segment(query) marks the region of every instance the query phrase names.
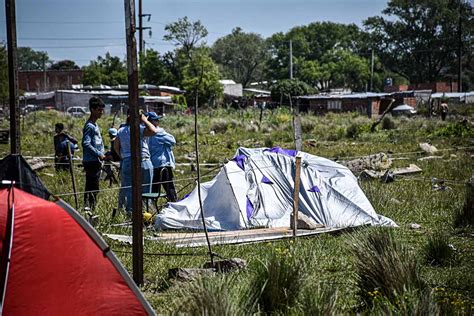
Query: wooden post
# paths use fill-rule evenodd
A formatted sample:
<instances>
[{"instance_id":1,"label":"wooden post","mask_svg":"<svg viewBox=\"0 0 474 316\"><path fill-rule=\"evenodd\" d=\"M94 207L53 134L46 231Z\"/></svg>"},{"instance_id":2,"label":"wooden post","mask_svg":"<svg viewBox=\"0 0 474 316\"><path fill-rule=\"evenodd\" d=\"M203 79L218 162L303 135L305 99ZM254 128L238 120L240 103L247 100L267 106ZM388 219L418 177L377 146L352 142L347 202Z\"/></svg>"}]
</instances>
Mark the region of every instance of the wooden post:
<instances>
[{"instance_id":1,"label":"wooden post","mask_svg":"<svg viewBox=\"0 0 474 316\"><path fill-rule=\"evenodd\" d=\"M18 81L17 58L17 49L16 26L16 19L15 0L6 0L5 3L6 24L7 36L7 46L9 90L10 120L10 145L12 154L20 154L21 149L20 142L20 118L18 98Z\"/></svg>"},{"instance_id":2,"label":"wooden post","mask_svg":"<svg viewBox=\"0 0 474 316\"><path fill-rule=\"evenodd\" d=\"M136 30L135 23L135 0L125 0L125 14L127 53L128 87L128 95L130 118L130 138L132 165L132 218L133 226L132 230L133 242L133 279L137 285L143 285L143 225L142 204L141 157L141 147L139 127L138 90L138 78L137 51L135 35Z\"/></svg>"},{"instance_id":3,"label":"wooden post","mask_svg":"<svg viewBox=\"0 0 474 316\"><path fill-rule=\"evenodd\" d=\"M75 182L75 178L73 168L72 155L69 141L67 141L68 156L69 162L69 168L72 181L73 190L75 202L76 210L80 209L79 208L78 202L77 191Z\"/></svg>"},{"instance_id":4,"label":"wooden post","mask_svg":"<svg viewBox=\"0 0 474 316\"><path fill-rule=\"evenodd\" d=\"M293 209L291 225L293 230L293 236L296 237L297 235L298 210L299 206L299 199L300 183L301 161L301 157L297 156L296 158L296 162L295 179L294 184L293 205Z\"/></svg>"},{"instance_id":5,"label":"wooden post","mask_svg":"<svg viewBox=\"0 0 474 316\"><path fill-rule=\"evenodd\" d=\"M293 118L294 134L295 150L300 151L301 151L302 147L302 134L301 119L299 111L299 100L297 100L297 104L296 105L293 109ZM291 100L290 103L291 105Z\"/></svg>"}]
</instances>

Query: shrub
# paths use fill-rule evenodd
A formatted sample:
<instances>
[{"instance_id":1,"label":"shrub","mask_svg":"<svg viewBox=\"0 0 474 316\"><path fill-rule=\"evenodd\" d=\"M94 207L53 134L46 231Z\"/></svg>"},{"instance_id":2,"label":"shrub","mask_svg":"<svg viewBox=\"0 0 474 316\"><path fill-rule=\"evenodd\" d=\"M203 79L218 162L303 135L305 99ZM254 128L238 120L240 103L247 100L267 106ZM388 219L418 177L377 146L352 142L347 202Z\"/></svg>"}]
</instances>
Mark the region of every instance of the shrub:
<instances>
[{"instance_id":1,"label":"shrub","mask_svg":"<svg viewBox=\"0 0 474 316\"><path fill-rule=\"evenodd\" d=\"M304 264L295 260L293 254L286 252L281 255L277 255L274 251L266 260L259 265L252 281L252 294L250 295L255 301L260 310L264 313L285 312L294 306L301 291L303 284L305 274L303 270Z\"/></svg>"},{"instance_id":2,"label":"shrub","mask_svg":"<svg viewBox=\"0 0 474 316\"><path fill-rule=\"evenodd\" d=\"M434 133L435 136L462 137L470 138L474 137L474 128L466 121L461 121L463 122L449 123L445 126L441 128L436 130Z\"/></svg>"},{"instance_id":3,"label":"shrub","mask_svg":"<svg viewBox=\"0 0 474 316\"><path fill-rule=\"evenodd\" d=\"M443 266L448 264L453 261L454 255L454 251L449 244L449 239L447 235L441 233L437 233L429 238L427 244L425 245L424 252L425 261L430 264L434 266Z\"/></svg>"},{"instance_id":4,"label":"shrub","mask_svg":"<svg viewBox=\"0 0 474 316\"><path fill-rule=\"evenodd\" d=\"M408 291L424 290L426 286L422 280L419 273L420 268L414 256L407 251L407 249L394 239L393 232L388 228L371 231L373 232L365 238L359 239L355 239L352 251L356 259L355 263L358 280L359 294L367 305L372 305L374 297L380 296L385 298L393 304L396 303L397 297Z\"/></svg>"},{"instance_id":5,"label":"shrub","mask_svg":"<svg viewBox=\"0 0 474 316\"><path fill-rule=\"evenodd\" d=\"M468 198L463 206L463 208L458 211L455 216L454 222L454 226L459 228L460 227L465 227L474 226L474 200L473 202L474 197L472 196L474 192L472 192L472 184L469 185L471 185L468 190L467 195L468 193Z\"/></svg>"},{"instance_id":6,"label":"shrub","mask_svg":"<svg viewBox=\"0 0 474 316\"><path fill-rule=\"evenodd\" d=\"M273 139L270 137L266 137L264 141L264 146L270 148L274 147Z\"/></svg>"},{"instance_id":7,"label":"shrub","mask_svg":"<svg viewBox=\"0 0 474 316\"><path fill-rule=\"evenodd\" d=\"M346 137L349 138L356 138L358 136L359 132L359 130L358 125L353 123L348 128L347 126L346 133Z\"/></svg>"},{"instance_id":8,"label":"shrub","mask_svg":"<svg viewBox=\"0 0 474 316\"><path fill-rule=\"evenodd\" d=\"M396 128L395 123L390 117L384 117L384 118L381 123L381 128L384 130L389 130L394 129Z\"/></svg>"},{"instance_id":9,"label":"shrub","mask_svg":"<svg viewBox=\"0 0 474 316\"><path fill-rule=\"evenodd\" d=\"M372 308L372 314L379 315L441 315L440 310L431 291L426 290L424 291L409 291L403 294L397 296L395 302L390 301L386 298L382 297L378 297L374 299L374 304Z\"/></svg>"}]
</instances>

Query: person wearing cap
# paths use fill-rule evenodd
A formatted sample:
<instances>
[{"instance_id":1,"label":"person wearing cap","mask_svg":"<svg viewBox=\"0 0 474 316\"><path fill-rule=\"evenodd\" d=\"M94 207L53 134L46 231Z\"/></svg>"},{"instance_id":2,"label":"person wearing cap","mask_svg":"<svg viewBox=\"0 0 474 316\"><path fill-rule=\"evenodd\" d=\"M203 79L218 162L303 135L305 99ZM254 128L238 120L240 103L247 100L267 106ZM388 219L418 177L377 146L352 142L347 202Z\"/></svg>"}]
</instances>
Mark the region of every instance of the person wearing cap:
<instances>
[{"instance_id":1,"label":"person wearing cap","mask_svg":"<svg viewBox=\"0 0 474 316\"><path fill-rule=\"evenodd\" d=\"M83 165L86 175L84 199L85 208L90 208L90 210L94 210L97 202L97 197L99 189L99 182L102 162L105 158L104 149L104 145L97 121L103 115L105 104L99 97L92 97L89 101L90 116L84 126L83 131L82 145L83 149Z\"/></svg>"},{"instance_id":2,"label":"person wearing cap","mask_svg":"<svg viewBox=\"0 0 474 316\"><path fill-rule=\"evenodd\" d=\"M153 112L148 112L146 115L151 122L157 129L157 133L149 138L149 143L151 158L154 167L152 192L156 193L160 192L162 183L167 196L168 201L173 202L177 201L177 196L173 180L173 170L175 167L175 158L172 149L176 142L174 136L166 132L163 128L159 127L159 122L162 117Z\"/></svg>"},{"instance_id":3,"label":"person wearing cap","mask_svg":"<svg viewBox=\"0 0 474 316\"><path fill-rule=\"evenodd\" d=\"M124 192L125 198L125 207L128 215L132 215L132 170L131 147L130 120L130 114L128 114L127 123L123 127L119 128L117 136L114 142L114 147L121 157L121 186ZM151 193L151 183L153 176L153 166L150 159L150 154L148 144L148 136L154 135L157 131L154 125L150 123L144 114L140 114L140 119L142 123L140 126L141 159L142 193Z\"/></svg>"}]
</instances>

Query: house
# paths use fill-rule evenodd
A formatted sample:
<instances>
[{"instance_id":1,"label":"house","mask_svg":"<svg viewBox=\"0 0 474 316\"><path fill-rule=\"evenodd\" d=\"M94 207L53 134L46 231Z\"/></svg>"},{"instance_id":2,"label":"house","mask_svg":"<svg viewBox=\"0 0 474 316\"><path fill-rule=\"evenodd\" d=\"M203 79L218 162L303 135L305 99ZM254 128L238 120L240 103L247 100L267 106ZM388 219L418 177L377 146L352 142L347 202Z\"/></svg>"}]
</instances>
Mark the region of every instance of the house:
<instances>
[{"instance_id":1,"label":"house","mask_svg":"<svg viewBox=\"0 0 474 316\"><path fill-rule=\"evenodd\" d=\"M76 70L67 70L27 71L20 70L18 73L18 81L19 89L28 92L40 92L52 91L62 89L72 89L73 85L77 85L81 83L83 79L83 72L80 68Z\"/></svg>"}]
</instances>

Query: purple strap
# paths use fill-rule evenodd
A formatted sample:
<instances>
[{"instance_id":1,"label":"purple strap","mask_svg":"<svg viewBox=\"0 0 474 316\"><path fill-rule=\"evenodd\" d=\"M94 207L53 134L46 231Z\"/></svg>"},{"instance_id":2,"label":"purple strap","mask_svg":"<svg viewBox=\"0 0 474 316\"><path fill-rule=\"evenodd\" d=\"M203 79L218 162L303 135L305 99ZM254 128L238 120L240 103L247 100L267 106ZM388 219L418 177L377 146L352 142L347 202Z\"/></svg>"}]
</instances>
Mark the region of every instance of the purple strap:
<instances>
[{"instance_id":1,"label":"purple strap","mask_svg":"<svg viewBox=\"0 0 474 316\"><path fill-rule=\"evenodd\" d=\"M269 184L274 184L270 179L265 176L263 176L261 180L262 183Z\"/></svg>"},{"instance_id":2,"label":"purple strap","mask_svg":"<svg viewBox=\"0 0 474 316\"><path fill-rule=\"evenodd\" d=\"M316 185L314 186L308 190L310 192L319 193L321 192L318 186Z\"/></svg>"},{"instance_id":3,"label":"purple strap","mask_svg":"<svg viewBox=\"0 0 474 316\"><path fill-rule=\"evenodd\" d=\"M295 150L286 149L282 149L282 148L277 146L269 149L265 149L264 151L266 151L274 153L282 154L287 155L292 157L296 157L297 153L297 151Z\"/></svg>"},{"instance_id":4,"label":"purple strap","mask_svg":"<svg viewBox=\"0 0 474 316\"><path fill-rule=\"evenodd\" d=\"M231 160L235 162L241 169L245 171L244 163L246 158L246 156L242 154L243 155L238 155L232 158Z\"/></svg>"},{"instance_id":5,"label":"purple strap","mask_svg":"<svg viewBox=\"0 0 474 316\"><path fill-rule=\"evenodd\" d=\"M250 218L252 215L254 211L254 208L249 198L247 196L246 211L247 219L251 219Z\"/></svg>"}]
</instances>

